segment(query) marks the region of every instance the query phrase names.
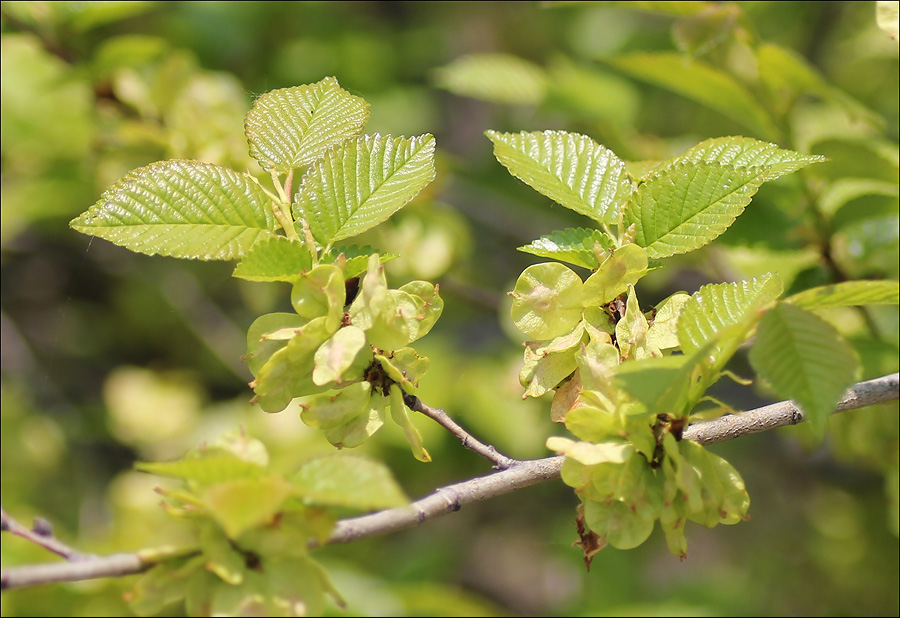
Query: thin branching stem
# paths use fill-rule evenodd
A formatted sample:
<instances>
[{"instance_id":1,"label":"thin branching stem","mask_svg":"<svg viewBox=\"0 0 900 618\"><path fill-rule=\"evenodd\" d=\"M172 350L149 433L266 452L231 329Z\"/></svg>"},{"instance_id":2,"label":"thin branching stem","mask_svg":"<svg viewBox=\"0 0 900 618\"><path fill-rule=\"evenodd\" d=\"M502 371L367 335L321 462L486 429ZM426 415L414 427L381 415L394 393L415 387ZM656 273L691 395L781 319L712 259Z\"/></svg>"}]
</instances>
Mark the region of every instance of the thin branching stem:
<instances>
[{"instance_id":1,"label":"thin branching stem","mask_svg":"<svg viewBox=\"0 0 900 618\"><path fill-rule=\"evenodd\" d=\"M405 506L338 521L326 544L339 544L389 533L419 525L438 516L457 511L466 505L507 494L513 491L559 478L564 457L558 456L535 460L520 461L508 458L498 459L495 451L490 458L491 448L478 442L489 460L507 464L506 468L487 475L439 488L430 494ZM3 570L0 579L3 590L46 583L83 580L104 577L117 577L139 573L165 559L165 554L150 560L147 552L97 557L84 557L78 561L53 564L24 566ZM773 428L802 422L805 418L793 402L787 401L693 425L684 430L683 438L707 444L728 440ZM860 383L850 388L836 407L835 413L900 399L900 375L894 374ZM447 415L408 396L410 408L428 415L439 422ZM4 531L11 519L3 513ZM180 555L169 552L168 556ZM312 541L311 546L320 545Z\"/></svg>"},{"instance_id":2,"label":"thin branching stem","mask_svg":"<svg viewBox=\"0 0 900 618\"><path fill-rule=\"evenodd\" d=\"M504 470L517 463L517 461L498 452L492 445L488 445L478 440L459 425L442 409L434 408L424 403L418 397L404 393L404 401L410 409L421 413L437 422L460 440L463 446L471 450L491 462L495 469Z\"/></svg>"}]
</instances>

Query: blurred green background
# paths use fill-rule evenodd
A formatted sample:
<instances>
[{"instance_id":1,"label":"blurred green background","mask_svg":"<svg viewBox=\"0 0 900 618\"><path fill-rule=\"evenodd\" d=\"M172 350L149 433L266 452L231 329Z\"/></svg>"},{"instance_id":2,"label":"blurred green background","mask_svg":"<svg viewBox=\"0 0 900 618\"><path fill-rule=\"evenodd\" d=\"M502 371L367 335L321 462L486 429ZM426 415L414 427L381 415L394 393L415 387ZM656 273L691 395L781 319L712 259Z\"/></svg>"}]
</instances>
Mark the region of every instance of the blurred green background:
<instances>
[{"instance_id":1,"label":"blurred green background","mask_svg":"<svg viewBox=\"0 0 900 618\"><path fill-rule=\"evenodd\" d=\"M141 256L70 230L67 222L95 202L104 188L135 167L166 158L191 158L258 171L247 153L241 122L254 97L268 90L337 77L343 87L372 103L369 132L436 135L439 176L423 195L364 240L403 256L390 264L392 285L421 277L440 282L447 309L433 332L416 346L433 361L420 395L503 452L518 458L547 457L544 440L565 430L549 422L549 400L520 401L521 338L510 327L505 292L534 257L514 250L541 235L587 222L518 183L494 159L483 132L558 129L583 132L633 162L667 158L708 137L742 134L831 157L831 162L763 188L737 224L713 246L679 259L648 279L641 299L651 304L676 290L778 270L793 290L847 278L898 277L898 46L876 28L874 2L627 3L419 2L2 2L2 219L0 229L2 315L2 504L17 519L47 518L60 538L85 551L108 553L177 542L177 533L158 505L157 478L130 471L135 460L168 460L241 424L267 444L277 465L287 469L331 448L319 433L302 426L296 408L271 416L248 405L245 330L259 313L289 309L287 288L232 279L232 265ZM898 530L898 413L894 404L841 415L824 445L811 442L801 425L713 447L744 475L751 498L751 520L732 527L688 529L688 560L673 558L659 533L636 551L601 551L588 574L573 543L575 496L559 481L469 507L416 529L316 552L350 605L332 615L710 615L895 615L900 613ZM410 496L490 471L488 466L427 420L416 418L435 463L415 463L400 432L384 429L359 450L386 460ZM3 616L126 615L127 578L3 592ZM897 310L839 311L828 317L854 342L868 379L898 370ZM3 567L53 559L27 542L2 536ZM724 386L717 395L739 409L768 401L766 389ZM734 371L750 376L746 361L736 360Z\"/></svg>"}]
</instances>

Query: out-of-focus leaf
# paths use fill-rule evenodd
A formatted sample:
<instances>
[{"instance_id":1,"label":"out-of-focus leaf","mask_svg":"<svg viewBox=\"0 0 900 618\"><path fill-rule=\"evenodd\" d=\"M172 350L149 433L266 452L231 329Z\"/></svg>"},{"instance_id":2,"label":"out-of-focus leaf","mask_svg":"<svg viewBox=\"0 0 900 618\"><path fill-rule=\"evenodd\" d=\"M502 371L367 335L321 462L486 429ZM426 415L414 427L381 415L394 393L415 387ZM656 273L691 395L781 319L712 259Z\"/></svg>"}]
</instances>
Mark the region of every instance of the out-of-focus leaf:
<instances>
[{"instance_id":1,"label":"out-of-focus leaf","mask_svg":"<svg viewBox=\"0 0 900 618\"><path fill-rule=\"evenodd\" d=\"M541 67L518 57L506 54L474 54L460 57L449 64L434 71L433 80L437 86L458 95L504 104L519 104L532 105L540 103L544 98L547 87L546 71Z\"/></svg>"},{"instance_id":2,"label":"out-of-focus leaf","mask_svg":"<svg viewBox=\"0 0 900 618\"><path fill-rule=\"evenodd\" d=\"M236 539L246 530L267 523L274 518L291 492L291 485L281 478L274 476L255 479L239 479L228 481L214 485L205 492L203 499L204 504L210 514L223 528L229 538Z\"/></svg>"},{"instance_id":3,"label":"out-of-focus leaf","mask_svg":"<svg viewBox=\"0 0 900 618\"><path fill-rule=\"evenodd\" d=\"M729 75L703 63L688 60L679 54L670 52L653 53L635 53L605 60L609 65L629 75L674 92L718 112L753 131L763 138L774 138L777 134L772 119L747 90Z\"/></svg>"},{"instance_id":4,"label":"out-of-focus leaf","mask_svg":"<svg viewBox=\"0 0 900 618\"><path fill-rule=\"evenodd\" d=\"M409 500L385 464L365 457L346 454L334 454L313 459L303 464L291 478L294 493L312 504L323 506L345 507L365 511L391 508L407 504Z\"/></svg>"},{"instance_id":5,"label":"out-of-focus leaf","mask_svg":"<svg viewBox=\"0 0 900 618\"><path fill-rule=\"evenodd\" d=\"M799 307L807 309L842 306L883 305L896 305L900 300L900 284L896 281L849 281L841 283L813 288L788 297L785 301Z\"/></svg>"},{"instance_id":6,"label":"out-of-focus leaf","mask_svg":"<svg viewBox=\"0 0 900 618\"><path fill-rule=\"evenodd\" d=\"M755 342L750 352L750 361L755 370L770 383L778 395L795 400L803 410L805 416L820 433L823 429L827 418L847 387L854 383L858 369L858 360L853 349L830 324L811 313L791 304L779 304L764 315L761 321Z\"/></svg>"}]
</instances>

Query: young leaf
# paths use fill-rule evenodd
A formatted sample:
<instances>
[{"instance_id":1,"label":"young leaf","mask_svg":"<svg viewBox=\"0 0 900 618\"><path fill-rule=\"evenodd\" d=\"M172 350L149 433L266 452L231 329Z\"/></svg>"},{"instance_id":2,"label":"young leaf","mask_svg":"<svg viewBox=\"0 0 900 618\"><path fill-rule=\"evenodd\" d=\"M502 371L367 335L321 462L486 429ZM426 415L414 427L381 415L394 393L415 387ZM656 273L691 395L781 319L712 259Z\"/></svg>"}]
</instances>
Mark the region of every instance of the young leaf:
<instances>
[{"instance_id":1,"label":"young leaf","mask_svg":"<svg viewBox=\"0 0 900 618\"><path fill-rule=\"evenodd\" d=\"M753 368L771 384L778 395L795 400L815 427L822 429L828 416L844 392L856 379L858 363L854 350L831 325L815 315L793 305L784 303L778 305L764 315L749 357Z\"/></svg>"},{"instance_id":2,"label":"young leaf","mask_svg":"<svg viewBox=\"0 0 900 618\"><path fill-rule=\"evenodd\" d=\"M611 238L602 231L582 228L568 228L561 231L555 231L534 241L529 245L518 247L519 251L546 258L555 259L593 270L598 267L603 258L603 251L612 249L614 245Z\"/></svg>"},{"instance_id":3,"label":"young leaf","mask_svg":"<svg viewBox=\"0 0 900 618\"><path fill-rule=\"evenodd\" d=\"M360 134L369 117L369 106L365 100L342 89L334 77L328 77L317 83L271 91L259 97L245 119L245 133L250 146L250 153L264 169L271 169L282 174L311 163L332 147Z\"/></svg>"},{"instance_id":4,"label":"young leaf","mask_svg":"<svg viewBox=\"0 0 900 618\"><path fill-rule=\"evenodd\" d=\"M242 257L257 239L271 235L275 227L271 201L262 189L248 177L221 166L186 160L173 160L159 162L134 170L106 190L93 206L70 223L72 228L82 233L102 238L136 252L199 260L233 260Z\"/></svg>"},{"instance_id":5,"label":"young leaf","mask_svg":"<svg viewBox=\"0 0 900 618\"><path fill-rule=\"evenodd\" d=\"M248 252L235 268L233 273L234 277L252 281L262 282L281 281L292 282L312 268L312 257L307 247L301 242L280 236L274 236L261 240L253 245Z\"/></svg>"},{"instance_id":6,"label":"young leaf","mask_svg":"<svg viewBox=\"0 0 900 618\"><path fill-rule=\"evenodd\" d=\"M254 463L242 460L234 456L223 454L211 454L203 456L190 456L184 459L170 462L136 462L135 468L141 471L162 476L172 477L205 485L210 485L231 480L246 479L256 479L262 476L265 472L264 468Z\"/></svg>"},{"instance_id":7,"label":"young leaf","mask_svg":"<svg viewBox=\"0 0 900 618\"><path fill-rule=\"evenodd\" d=\"M409 500L394 478L389 469L383 463L359 456L334 454L316 458L304 463L290 479L294 487L294 492L310 503L322 506L343 507L366 511L391 508L407 504Z\"/></svg>"},{"instance_id":8,"label":"young leaf","mask_svg":"<svg viewBox=\"0 0 900 618\"><path fill-rule=\"evenodd\" d=\"M310 398L301 404L301 420L308 426L319 429L334 429L350 422L369 411L371 395L371 386L369 382L362 381L350 385L336 392L327 392Z\"/></svg>"},{"instance_id":9,"label":"young leaf","mask_svg":"<svg viewBox=\"0 0 900 618\"><path fill-rule=\"evenodd\" d=\"M802 308L811 309L840 306L885 305L896 305L900 300L900 284L896 281L848 281L837 284L822 286L806 290L785 299L789 303Z\"/></svg>"},{"instance_id":10,"label":"young leaf","mask_svg":"<svg viewBox=\"0 0 900 618\"><path fill-rule=\"evenodd\" d=\"M331 338L318 348L314 356L314 366L312 377L314 383L321 386L333 382L340 385L344 380L344 373L353 365L354 361L366 345L366 335L360 328L349 325L338 330Z\"/></svg>"},{"instance_id":11,"label":"young leaf","mask_svg":"<svg viewBox=\"0 0 900 618\"><path fill-rule=\"evenodd\" d=\"M695 250L709 243L723 233L743 211L761 184L777 175L772 166L742 167L678 159L671 165L659 169L640 186L625 210L625 225L635 224L635 242L646 248L650 259L659 259Z\"/></svg>"},{"instance_id":12,"label":"young leaf","mask_svg":"<svg viewBox=\"0 0 900 618\"><path fill-rule=\"evenodd\" d=\"M747 330L759 319L760 312L779 297L782 291L781 281L774 274L768 274L749 280L736 283L709 284L700 288L685 305L678 320L678 339L684 354L694 354L709 342L717 340L726 330L742 323ZM734 349L744 341L739 332L726 341L718 341L717 346L711 354L713 363L726 360Z\"/></svg>"},{"instance_id":13,"label":"young leaf","mask_svg":"<svg viewBox=\"0 0 900 618\"><path fill-rule=\"evenodd\" d=\"M613 152L586 136L562 131L527 132L513 134L487 130L486 135L494 143L494 155L512 174L539 192L562 205L599 222L609 224L616 223L622 205L632 193L632 183L624 168L624 164Z\"/></svg>"},{"instance_id":14,"label":"young leaf","mask_svg":"<svg viewBox=\"0 0 900 618\"><path fill-rule=\"evenodd\" d=\"M684 162L699 163L713 163L741 168L761 168L761 182L768 181L793 172L813 163L826 162L827 158L817 155L805 155L798 152L783 149L773 144L745 137L734 136L708 139L696 145L666 165L674 166Z\"/></svg>"},{"instance_id":15,"label":"young leaf","mask_svg":"<svg viewBox=\"0 0 900 618\"><path fill-rule=\"evenodd\" d=\"M475 54L461 57L446 65L435 70L433 78L436 85L455 94L498 103L528 105L538 104L543 100L547 87L547 79L545 70L539 66L515 56L504 54Z\"/></svg>"},{"instance_id":16,"label":"young leaf","mask_svg":"<svg viewBox=\"0 0 900 618\"><path fill-rule=\"evenodd\" d=\"M316 240L328 248L335 241L358 235L384 221L407 203L434 178L434 138L428 134L410 138L370 135L362 136L328 152L312 166L304 176L293 207L295 216L306 220Z\"/></svg>"}]
</instances>

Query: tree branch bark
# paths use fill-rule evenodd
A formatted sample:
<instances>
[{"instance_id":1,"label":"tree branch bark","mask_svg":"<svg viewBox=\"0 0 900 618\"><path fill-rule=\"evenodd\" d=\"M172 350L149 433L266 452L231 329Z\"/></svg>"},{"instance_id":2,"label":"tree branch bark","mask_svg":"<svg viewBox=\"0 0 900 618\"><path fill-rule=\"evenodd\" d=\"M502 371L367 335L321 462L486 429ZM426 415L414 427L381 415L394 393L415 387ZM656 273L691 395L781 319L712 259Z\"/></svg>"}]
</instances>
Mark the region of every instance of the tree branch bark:
<instances>
[{"instance_id":1,"label":"tree branch bark","mask_svg":"<svg viewBox=\"0 0 900 618\"><path fill-rule=\"evenodd\" d=\"M506 469L484 476L439 488L432 493L406 506L338 521L327 544L345 543L412 527L444 514L457 511L464 506L558 478L564 457L558 456L535 460L514 461ZM145 560L142 553L118 554L102 557L84 557L72 562L16 567L3 570L0 579L3 590L37 584L129 575L142 572L161 560ZM801 412L793 402L785 401L752 410L693 425L684 430L683 438L707 444L728 440L782 426L796 424L804 420ZM900 398L900 376L894 374L860 383L850 388L838 404L835 412L851 410Z\"/></svg>"}]
</instances>

